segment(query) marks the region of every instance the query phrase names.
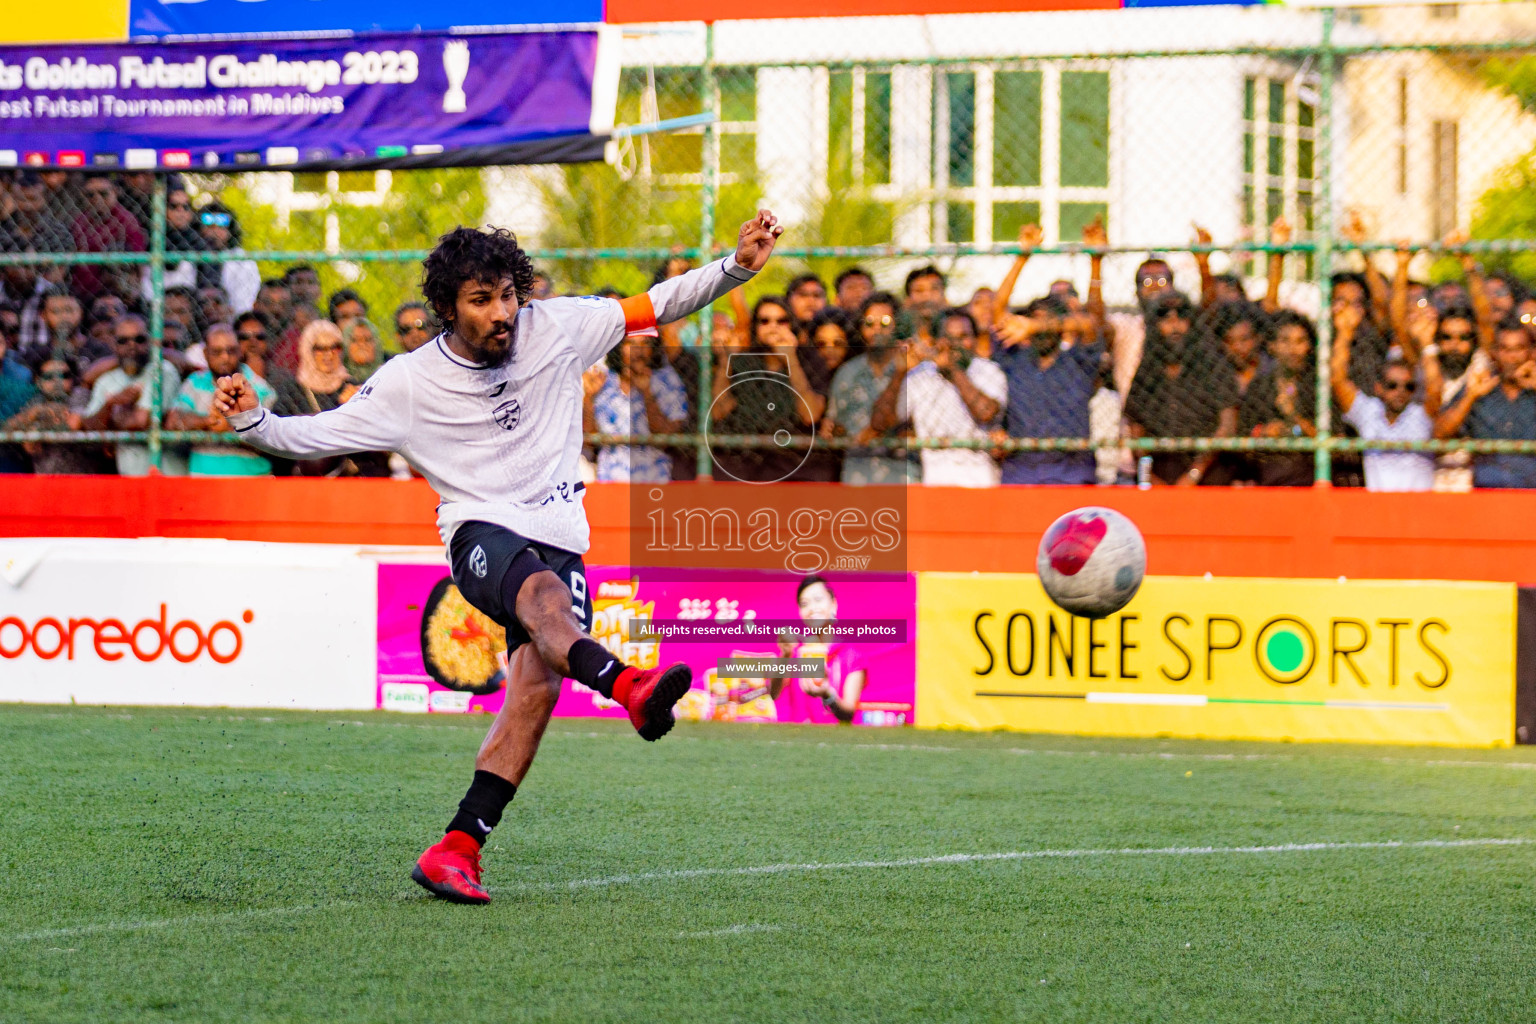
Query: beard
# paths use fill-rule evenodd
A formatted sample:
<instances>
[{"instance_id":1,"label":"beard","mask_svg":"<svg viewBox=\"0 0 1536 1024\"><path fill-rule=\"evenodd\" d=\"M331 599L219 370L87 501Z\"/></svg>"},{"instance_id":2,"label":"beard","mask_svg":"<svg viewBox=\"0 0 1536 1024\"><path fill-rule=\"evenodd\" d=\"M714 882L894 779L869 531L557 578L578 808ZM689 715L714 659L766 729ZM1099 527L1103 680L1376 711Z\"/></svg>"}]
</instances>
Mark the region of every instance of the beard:
<instances>
[{"instance_id":1,"label":"beard","mask_svg":"<svg viewBox=\"0 0 1536 1024\"><path fill-rule=\"evenodd\" d=\"M510 358L515 347L514 321L509 320L501 322L482 336L473 340L467 339L461 335L461 339L475 362L485 365L498 365Z\"/></svg>"},{"instance_id":2,"label":"beard","mask_svg":"<svg viewBox=\"0 0 1536 1024\"><path fill-rule=\"evenodd\" d=\"M1445 377L1452 379L1458 378L1465 374L1469 367L1472 360L1472 354L1453 354L1442 352L1440 356L1440 362Z\"/></svg>"}]
</instances>

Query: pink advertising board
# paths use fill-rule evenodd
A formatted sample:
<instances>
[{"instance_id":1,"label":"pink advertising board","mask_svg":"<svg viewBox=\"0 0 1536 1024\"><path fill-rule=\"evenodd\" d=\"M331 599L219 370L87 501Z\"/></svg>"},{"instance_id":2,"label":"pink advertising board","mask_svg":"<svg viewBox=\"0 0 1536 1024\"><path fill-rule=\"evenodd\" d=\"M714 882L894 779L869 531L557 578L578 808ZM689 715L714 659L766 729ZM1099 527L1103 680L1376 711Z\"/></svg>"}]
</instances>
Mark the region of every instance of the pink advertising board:
<instances>
[{"instance_id":1,"label":"pink advertising board","mask_svg":"<svg viewBox=\"0 0 1536 1024\"><path fill-rule=\"evenodd\" d=\"M800 624L799 577L783 574L671 569L659 579L636 577L627 567L589 566L587 575L594 606L593 636L626 663L644 668L681 661L693 668L694 687L677 706L680 719L833 724L838 720L819 694L828 686L846 696L850 683L862 683L851 719L856 726L912 725L915 701L916 575L869 577L831 574L827 585L836 604L835 633L826 643L800 643L789 654L826 659L825 679L787 678L773 695L773 681L765 676L720 677L717 671L721 659L782 657L776 624ZM446 713L498 712L502 704L505 660L485 653L495 647L484 620L449 589L447 566L384 563L378 567L378 703L383 709ZM623 717L622 709L572 680L565 680L554 714L565 717ZM676 633L725 632L725 638L691 636L640 642L630 638L629 622L636 617L674 625ZM466 658L444 652L467 649Z\"/></svg>"}]
</instances>

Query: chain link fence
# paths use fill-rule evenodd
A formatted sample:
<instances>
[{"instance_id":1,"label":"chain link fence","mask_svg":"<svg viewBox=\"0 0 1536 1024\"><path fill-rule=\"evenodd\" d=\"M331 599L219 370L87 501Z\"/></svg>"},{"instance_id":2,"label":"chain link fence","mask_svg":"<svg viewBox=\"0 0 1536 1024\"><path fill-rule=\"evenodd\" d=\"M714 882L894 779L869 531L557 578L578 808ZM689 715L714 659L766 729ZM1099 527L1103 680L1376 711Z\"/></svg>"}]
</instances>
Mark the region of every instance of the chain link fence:
<instances>
[{"instance_id":1,"label":"chain link fence","mask_svg":"<svg viewBox=\"0 0 1536 1024\"><path fill-rule=\"evenodd\" d=\"M1536 297L1536 3L1325 9L1265 6L626 27L616 131L606 164L420 171L90 174L45 167L0 171L0 338L0 468L13 472L404 474L385 454L284 465L232 446L209 402L213 370L243 363L267 382L275 411L302 416L339 405L386 358L425 343L438 330L419 296L420 262L439 234L459 224L512 226L542 270L536 296L635 291L731 249L738 224L767 204L788 227L770 269L706 316L628 341L586 376L589 463L595 479L842 480L846 482L1341 485L1450 489L1536 485Z\"/></svg>"}]
</instances>

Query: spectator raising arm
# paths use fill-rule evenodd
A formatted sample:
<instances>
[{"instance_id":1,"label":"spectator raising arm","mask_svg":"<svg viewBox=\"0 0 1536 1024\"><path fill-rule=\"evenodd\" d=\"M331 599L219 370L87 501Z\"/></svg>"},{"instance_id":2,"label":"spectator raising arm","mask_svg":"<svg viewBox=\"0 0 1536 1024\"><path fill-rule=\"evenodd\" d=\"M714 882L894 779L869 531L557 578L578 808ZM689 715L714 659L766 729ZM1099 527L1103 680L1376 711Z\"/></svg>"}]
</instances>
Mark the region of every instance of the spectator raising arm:
<instances>
[{"instance_id":1,"label":"spectator raising arm","mask_svg":"<svg viewBox=\"0 0 1536 1024\"><path fill-rule=\"evenodd\" d=\"M1333 397L1346 417L1354 405L1359 391L1349 376L1350 351L1354 336L1363 318L1361 311L1354 307L1350 308L1335 321L1335 334L1330 362L1330 379Z\"/></svg>"},{"instance_id":2,"label":"spectator raising arm","mask_svg":"<svg viewBox=\"0 0 1536 1024\"><path fill-rule=\"evenodd\" d=\"M1083 229L1083 242L1088 248L1090 259L1090 278L1085 310L1093 322L1095 338L1108 338L1113 346L1113 333L1108 324L1102 293L1102 270L1104 251L1108 244L1108 238L1101 219L1097 217Z\"/></svg>"},{"instance_id":3,"label":"spectator raising arm","mask_svg":"<svg viewBox=\"0 0 1536 1024\"><path fill-rule=\"evenodd\" d=\"M1428 344L1421 347L1418 355L1422 373L1424 391L1423 404L1426 413L1432 420L1438 415L1446 397L1444 371L1440 363L1438 345ZM1412 360L1405 360L1412 364Z\"/></svg>"},{"instance_id":4,"label":"spectator raising arm","mask_svg":"<svg viewBox=\"0 0 1536 1024\"><path fill-rule=\"evenodd\" d=\"M1415 254L1408 240L1398 240L1395 250L1395 267L1388 309L1388 321L1394 341L1406 352L1412 349L1416 357L1425 344L1433 341L1435 323L1431 323L1426 340L1422 326L1415 329L1414 318L1416 311L1409 309L1410 266Z\"/></svg>"},{"instance_id":5,"label":"spectator raising arm","mask_svg":"<svg viewBox=\"0 0 1536 1024\"><path fill-rule=\"evenodd\" d=\"M1266 293L1261 303L1261 308L1267 313L1273 314L1280 310L1280 289L1283 278L1285 253L1280 251L1271 251L1268 255L1268 272ZM1273 222L1270 228L1270 244L1281 247L1290 243L1292 234L1289 222L1281 216Z\"/></svg>"},{"instance_id":6,"label":"spectator raising arm","mask_svg":"<svg viewBox=\"0 0 1536 1024\"><path fill-rule=\"evenodd\" d=\"M1210 269L1210 252L1202 249L1193 253L1199 272L1201 281L1200 306L1202 310L1214 305L1217 300L1216 291L1216 280ZM1202 247L1212 245L1213 238L1209 231L1198 224L1191 224L1195 234L1195 244Z\"/></svg>"},{"instance_id":7,"label":"spectator raising arm","mask_svg":"<svg viewBox=\"0 0 1536 1024\"><path fill-rule=\"evenodd\" d=\"M1374 321L1379 324L1389 322L1392 293L1387 282L1371 259L1369 253L1357 249L1360 253ZM1345 241L1358 246L1365 243L1367 236L1366 226L1358 211L1350 210L1346 214L1339 232Z\"/></svg>"},{"instance_id":8,"label":"spectator raising arm","mask_svg":"<svg viewBox=\"0 0 1536 1024\"><path fill-rule=\"evenodd\" d=\"M1492 351L1498 318L1489 301L1481 268L1475 256L1461 247L1470 239L1465 233L1457 231L1446 236L1444 243L1448 253L1456 255L1459 259L1465 276L1468 294L1475 317L1479 347L1485 351Z\"/></svg>"},{"instance_id":9,"label":"spectator raising arm","mask_svg":"<svg viewBox=\"0 0 1536 1024\"><path fill-rule=\"evenodd\" d=\"M1019 243L1022 251L1015 258L1009 270L993 297L993 323L998 324L1009 314L1010 300L1019 276L1033 253L1043 242L1043 232L1038 224L1025 224L1020 228Z\"/></svg>"},{"instance_id":10,"label":"spectator raising arm","mask_svg":"<svg viewBox=\"0 0 1536 1024\"><path fill-rule=\"evenodd\" d=\"M1499 377L1483 368L1474 366L1469 372L1464 386L1454 402L1434 418L1434 439L1441 440L1457 437L1476 402L1494 391L1499 385Z\"/></svg>"}]
</instances>

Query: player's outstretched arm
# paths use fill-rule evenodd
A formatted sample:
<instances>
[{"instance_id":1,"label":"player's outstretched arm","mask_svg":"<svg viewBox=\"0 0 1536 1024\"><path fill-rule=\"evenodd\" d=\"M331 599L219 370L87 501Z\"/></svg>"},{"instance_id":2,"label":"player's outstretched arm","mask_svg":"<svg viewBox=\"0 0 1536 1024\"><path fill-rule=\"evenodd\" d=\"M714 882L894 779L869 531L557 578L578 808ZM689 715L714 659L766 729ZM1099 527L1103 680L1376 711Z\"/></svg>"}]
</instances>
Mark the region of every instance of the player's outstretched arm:
<instances>
[{"instance_id":1,"label":"player's outstretched arm","mask_svg":"<svg viewBox=\"0 0 1536 1024\"><path fill-rule=\"evenodd\" d=\"M752 279L766 264L783 229L771 211L764 209L740 228L736 253L655 285L648 292L616 302L589 297L552 298L538 304L542 315L559 318L582 366L591 366L631 333L642 332L683 319L703 309Z\"/></svg>"},{"instance_id":2,"label":"player's outstretched arm","mask_svg":"<svg viewBox=\"0 0 1536 1024\"><path fill-rule=\"evenodd\" d=\"M711 305L717 300L748 281L765 266L783 229L772 211L763 208L754 218L742 224L738 234L738 246L732 257L717 261L655 285L647 295L656 324L666 324L682 319Z\"/></svg>"},{"instance_id":3,"label":"player's outstretched arm","mask_svg":"<svg viewBox=\"0 0 1536 1024\"><path fill-rule=\"evenodd\" d=\"M311 416L278 417L259 406L252 385L240 373L217 380L213 404L243 440L268 453L294 459L308 459L373 451L400 451L409 435L411 413L409 375L402 367L392 370L388 363L371 378L368 384L346 403L334 409Z\"/></svg>"}]
</instances>

